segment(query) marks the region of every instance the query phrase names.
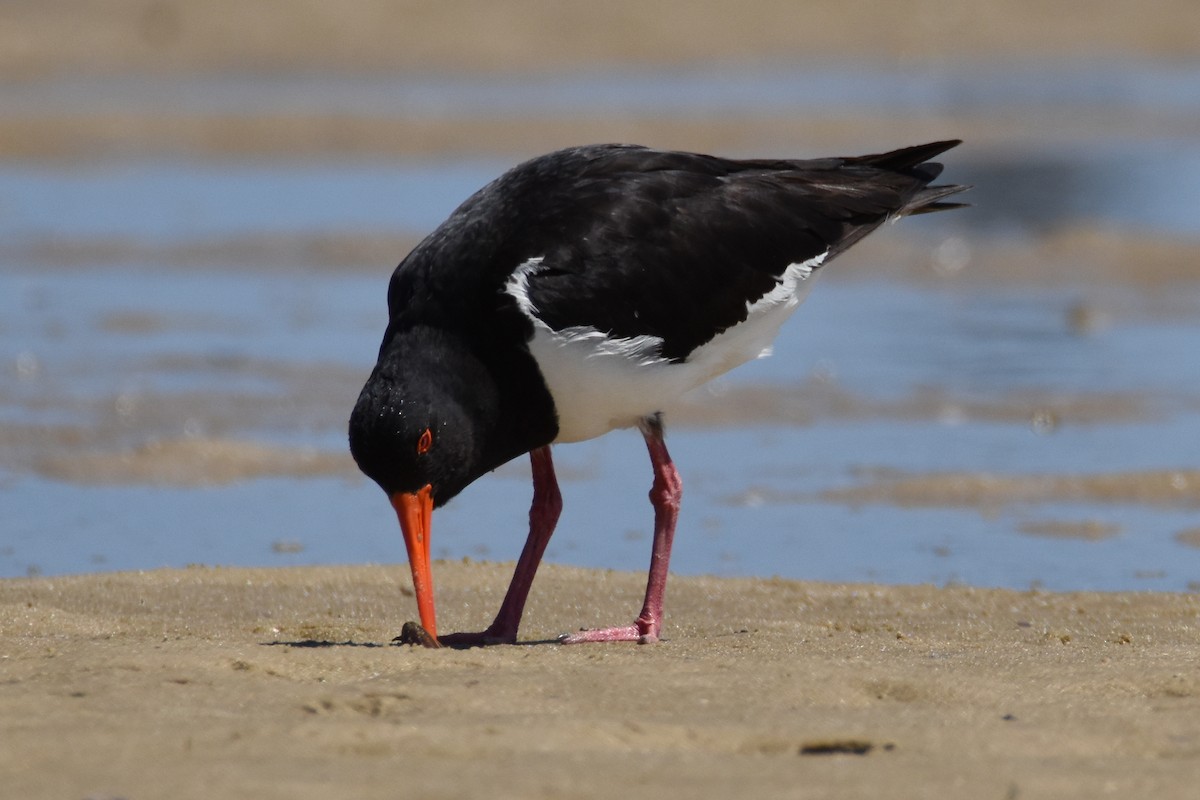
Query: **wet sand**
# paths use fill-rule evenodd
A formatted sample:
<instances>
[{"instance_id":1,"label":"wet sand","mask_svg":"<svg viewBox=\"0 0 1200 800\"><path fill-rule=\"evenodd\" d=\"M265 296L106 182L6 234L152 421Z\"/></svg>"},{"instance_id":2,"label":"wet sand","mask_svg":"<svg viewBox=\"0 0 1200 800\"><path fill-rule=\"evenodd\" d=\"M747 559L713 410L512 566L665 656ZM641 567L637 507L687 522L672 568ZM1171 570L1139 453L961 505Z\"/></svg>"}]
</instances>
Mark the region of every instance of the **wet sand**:
<instances>
[{"instance_id":1,"label":"wet sand","mask_svg":"<svg viewBox=\"0 0 1200 800\"><path fill-rule=\"evenodd\" d=\"M941 238L917 235L902 230L890 231L886 237L869 238L856 245L853 258L825 279L835 281L884 278L928 284L987 284L1040 287L1103 284L1149 293L1200 280L1200 245L1191 237L1109 230L1090 224L1080 223L1032 238L1015 240L981 235ZM380 265L392 265L422 239L418 232L363 230L342 233L246 235L177 242L155 242L106 237L47 237L0 244L0 260L36 265L43 269L72 269L95 264L146 265L161 269L239 270L249 263L264 271L301 268L321 272L380 272Z\"/></svg>"},{"instance_id":2,"label":"wet sand","mask_svg":"<svg viewBox=\"0 0 1200 800\"><path fill-rule=\"evenodd\" d=\"M74 0L52 6L34 2L8 4L0 18L0 69L12 76L37 76L66 70L180 72L211 70L358 69L490 70L499 69L551 70L593 64L673 65L693 62L807 56L818 58L872 57L913 62L1046 55L1078 57L1192 57L1200 44L1196 5L1188 0L1149 0L1133 13L1125 0L1095 0L1083 15L1073 6L1021 0L987 4L931 0L884 5L820 0L799 5L785 0L760 0L739 4L670 0L649 4L628 0L606 2L602 12L590 4L521 0L500 4L471 0L430 4L361 0L351 13L334 3L294 4L279 0L215 0L201 5L163 0Z\"/></svg>"},{"instance_id":3,"label":"wet sand","mask_svg":"<svg viewBox=\"0 0 1200 800\"><path fill-rule=\"evenodd\" d=\"M675 578L668 593L668 640L656 646L616 645L565 647L542 641L578 625L618 622L631 612L642 588L640 575L548 567L535 584L521 646L441 652L387 644L414 611L404 566L269 570L197 569L0 582L3 678L0 682L0 773L13 797L531 797L691 796L696 797L1190 797L1200 774L1200 678L1194 658L1200 599L1194 595L1013 592L981 589L808 584L774 580ZM449 630L482 625L498 602L510 565L438 563L441 624Z\"/></svg>"},{"instance_id":4,"label":"wet sand","mask_svg":"<svg viewBox=\"0 0 1200 800\"><path fill-rule=\"evenodd\" d=\"M1163 136L1190 137L1195 129L1195 119L1158 118L1151 114L1138 119L1112 120L1076 113L1025 114L1018 120L1005 113L955 114L954 118L920 113L904 116L788 114L756 115L713 113L676 118L622 112L605 116L534 114L511 115L361 116L299 112L198 115L165 108L152 113L116 110L96 113L38 113L0 118L0 155L10 158L72 162L97 157L306 158L363 156L400 157L452 157L464 153L497 155L516 161L575 143L620 142L731 155L773 153L783 158L868 152L898 141L928 141L946 137L948 129L977 147L1050 140L1066 145L1093 134L1100 123L1112 134L1137 138L1151 130Z\"/></svg>"},{"instance_id":5,"label":"wet sand","mask_svg":"<svg viewBox=\"0 0 1200 800\"><path fill-rule=\"evenodd\" d=\"M885 502L903 506L922 505L991 508L1014 502L1035 503L1051 500L1100 503L1117 502L1194 507L1200 504L1200 470L1180 469L1082 475L1050 474L1013 475L950 473L909 476L886 476L876 481L845 489L825 491L824 498L853 504Z\"/></svg>"}]
</instances>

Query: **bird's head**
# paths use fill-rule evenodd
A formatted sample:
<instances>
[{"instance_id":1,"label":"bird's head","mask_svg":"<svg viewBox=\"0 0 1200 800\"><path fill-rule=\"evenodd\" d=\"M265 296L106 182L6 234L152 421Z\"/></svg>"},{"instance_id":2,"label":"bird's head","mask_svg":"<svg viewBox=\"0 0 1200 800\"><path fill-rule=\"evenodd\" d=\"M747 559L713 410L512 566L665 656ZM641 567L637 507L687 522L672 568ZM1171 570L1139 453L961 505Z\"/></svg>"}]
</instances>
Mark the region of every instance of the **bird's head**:
<instances>
[{"instance_id":1,"label":"bird's head","mask_svg":"<svg viewBox=\"0 0 1200 800\"><path fill-rule=\"evenodd\" d=\"M422 625L436 639L436 623L431 580L429 540L433 508L444 505L483 472L482 458L490 425L494 423L496 403L494 386L483 367L444 333L420 327L394 338L383 350L378 363L360 394L349 423L349 442L352 455L361 470L384 490L396 511L405 538Z\"/></svg>"}]
</instances>

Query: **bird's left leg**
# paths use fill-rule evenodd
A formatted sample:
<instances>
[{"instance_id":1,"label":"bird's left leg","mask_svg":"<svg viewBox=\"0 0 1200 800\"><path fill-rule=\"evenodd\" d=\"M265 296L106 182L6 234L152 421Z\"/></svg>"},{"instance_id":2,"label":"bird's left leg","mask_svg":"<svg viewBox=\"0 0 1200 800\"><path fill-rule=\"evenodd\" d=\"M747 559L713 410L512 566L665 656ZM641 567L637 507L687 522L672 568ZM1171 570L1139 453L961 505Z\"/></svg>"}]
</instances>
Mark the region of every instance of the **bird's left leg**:
<instances>
[{"instance_id":1,"label":"bird's left leg","mask_svg":"<svg viewBox=\"0 0 1200 800\"><path fill-rule=\"evenodd\" d=\"M670 555L682 497L682 481L665 446L664 431L660 413L644 418L640 427L648 448L654 474L654 481L649 496L655 511L655 526L647 587L642 610L632 625L581 631L571 634L564 634L559 641L565 644L592 642L633 641L649 643L658 641L663 617L663 599L668 572Z\"/></svg>"}]
</instances>

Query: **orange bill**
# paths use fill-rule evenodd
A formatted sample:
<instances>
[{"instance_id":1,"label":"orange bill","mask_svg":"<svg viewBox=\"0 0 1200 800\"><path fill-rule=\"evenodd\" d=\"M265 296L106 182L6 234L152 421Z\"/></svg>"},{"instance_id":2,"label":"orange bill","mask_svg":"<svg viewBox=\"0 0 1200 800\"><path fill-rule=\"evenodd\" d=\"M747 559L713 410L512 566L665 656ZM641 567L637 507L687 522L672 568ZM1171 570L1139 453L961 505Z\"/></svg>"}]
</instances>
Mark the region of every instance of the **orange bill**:
<instances>
[{"instance_id":1,"label":"orange bill","mask_svg":"<svg viewBox=\"0 0 1200 800\"><path fill-rule=\"evenodd\" d=\"M398 492L390 497L397 514L404 537L412 574L421 625L436 641L437 634L436 619L430 564L430 532L433 503L430 484L414 493Z\"/></svg>"}]
</instances>

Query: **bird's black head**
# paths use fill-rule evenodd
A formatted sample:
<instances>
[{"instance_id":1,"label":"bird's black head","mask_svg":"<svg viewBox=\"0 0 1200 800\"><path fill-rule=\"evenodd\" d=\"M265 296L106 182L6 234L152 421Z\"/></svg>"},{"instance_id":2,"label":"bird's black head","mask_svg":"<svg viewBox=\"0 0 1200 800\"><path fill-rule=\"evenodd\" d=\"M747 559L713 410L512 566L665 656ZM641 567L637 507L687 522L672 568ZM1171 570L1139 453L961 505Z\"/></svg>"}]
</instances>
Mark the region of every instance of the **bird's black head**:
<instances>
[{"instance_id":1,"label":"bird's black head","mask_svg":"<svg viewBox=\"0 0 1200 800\"><path fill-rule=\"evenodd\" d=\"M399 493L412 493L430 485L434 506L442 506L487 469L481 462L491 427L496 422L495 386L483 366L450 336L432 328L416 328L395 336L385 347L353 410L349 426L349 447L358 467L391 497Z\"/></svg>"}]
</instances>

